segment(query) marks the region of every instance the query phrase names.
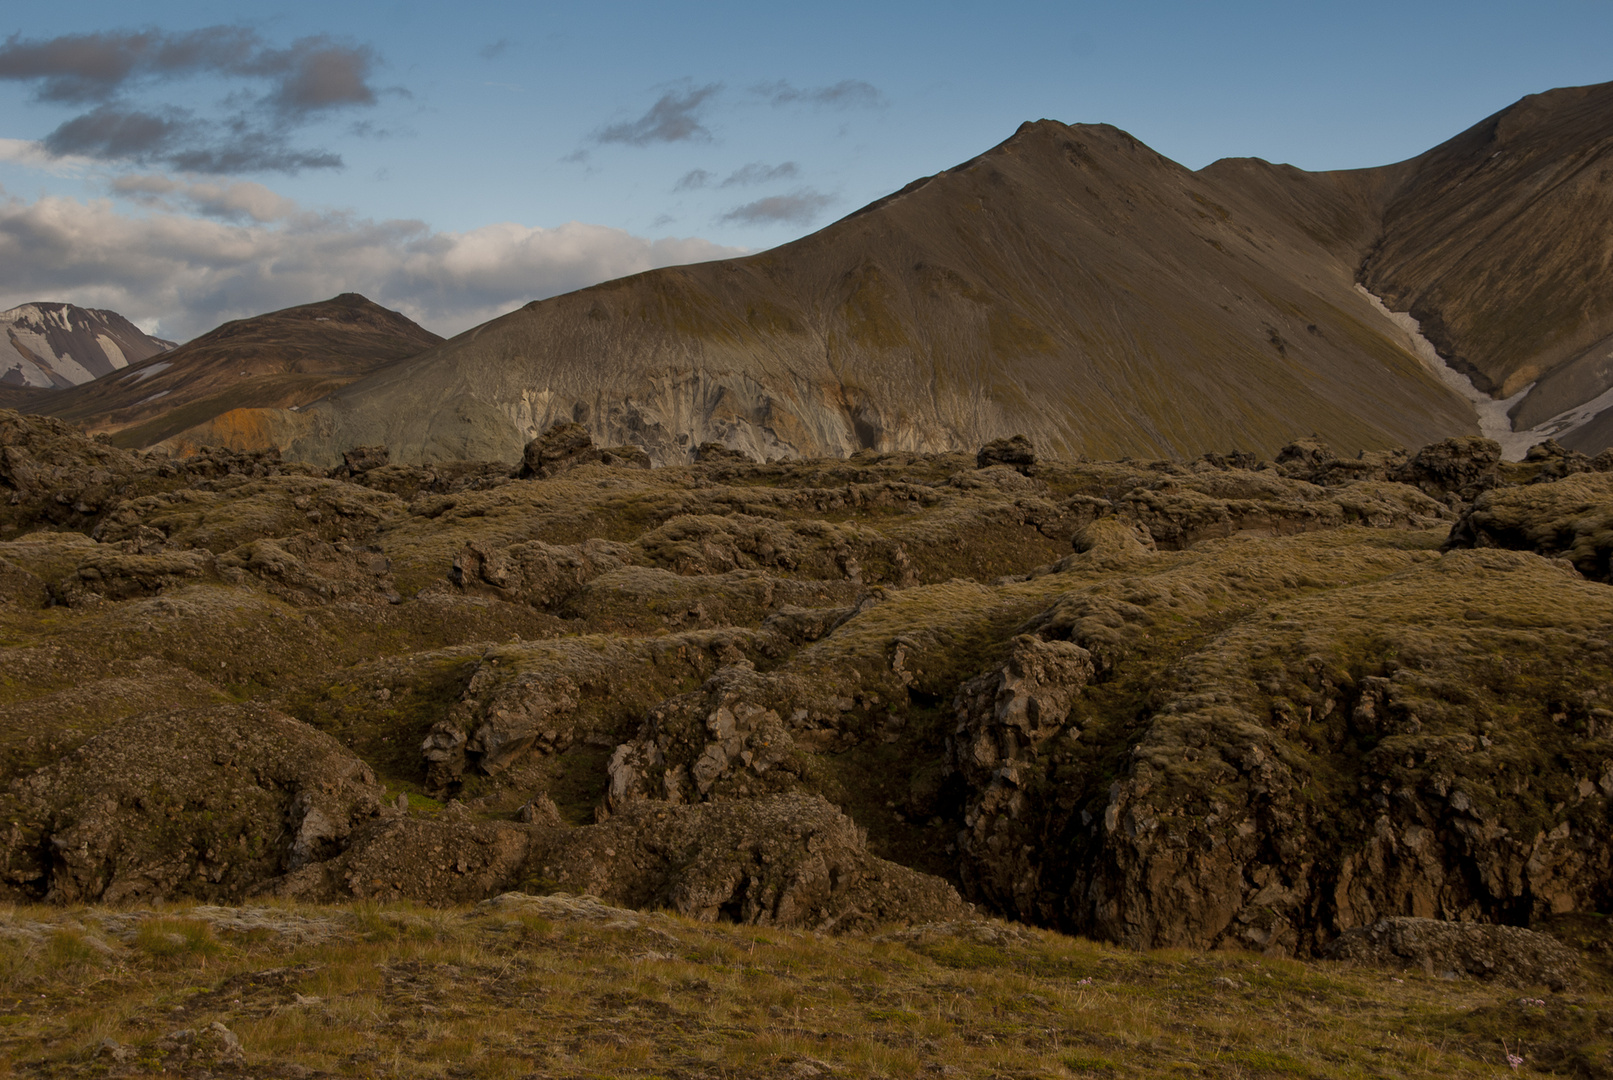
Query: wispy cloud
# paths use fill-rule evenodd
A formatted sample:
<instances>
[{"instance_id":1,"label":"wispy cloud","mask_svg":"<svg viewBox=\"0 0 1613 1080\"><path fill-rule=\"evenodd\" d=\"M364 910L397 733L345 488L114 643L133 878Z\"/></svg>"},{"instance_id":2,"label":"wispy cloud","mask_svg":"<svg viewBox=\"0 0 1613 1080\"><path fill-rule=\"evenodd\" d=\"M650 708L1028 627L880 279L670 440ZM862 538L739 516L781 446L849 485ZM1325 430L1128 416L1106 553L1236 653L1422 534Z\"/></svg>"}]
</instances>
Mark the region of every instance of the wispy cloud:
<instances>
[{"instance_id":1,"label":"wispy cloud","mask_svg":"<svg viewBox=\"0 0 1613 1080\"><path fill-rule=\"evenodd\" d=\"M98 165L93 159L68 156L53 155L37 140L0 139L0 161L11 162L59 176L79 176Z\"/></svg>"},{"instance_id":2,"label":"wispy cloud","mask_svg":"<svg viewBox=\"0 0 1613 1080\"><path fill-rule=\"evenodd\" d=\"M697 168L683 175L675 184L673 190L678 191L695 190L711 186L716 179L715 175L705 169Z\"/></svg>"},{"instance_id":3,"label":"wispy cloud","mask_svg":"<svg viewBox=\"0 0 1613 1080\"><path fill-rule=\"evenodd\" d=\"M660 142L668 143L711 139L711 133L701 122L701 113L722 88L720 83L667 91L638 119L607 126L596 133L594 140L599 143L620 143L636 146L644 146Z\"/></svg>"},{"instance_id":4,"label":"wispy cloud","mask_svg":"<svg viewBox=\"0 0 1613 1080\"><path fill-rule=\"evenodd\" d=\"M0 47L0 79L32 84L36 101L79 106L84 110L49 133L40 144L50 154L138 164L162 164L185 171L211 173L267 171L284 172L341 167L337 153L293 145L296 130L338 110L373 107L379 98L371 79L378 58L369 46L338 41L323 35L301 38L282 48L270 45L253 29L217 25L189 32L111 31L29 40L13 34ZM149 98L163 84L205 76L236 85L214 116Z\"/></svg>"},{"instance_id":5,"label":"wispy cloud","mask_svg":"<svg viewBox=\"0 0 1613 1080\"><path fill-rule=\"evenodd\" d=\"M725 178L720 187L747 186L772 182L784 179L794 179L800 175L799 166L794 162L788 161L775 166L758 163L747 164Z\"/></svg>"},{"instance_id":6,"label":"wispy cloud","mask_svg":"<svg viewBox=\"0 0 1613 1080\"><path fill-rule=\"evenodd\" d=\"M304 213L295 201L280 195L262 184L248 181L238 181L226 184L184 181L161 175L130 175L114 178L109 187L113 193L140 204L173 212L187 212L226 221L250 221L265 223L291 219Z\"/></svg>"},{"instance_id":7,"label":"wispy cloud","mask_svg":"<svg viewBox=\"0 0 1613 1080\"><path fill-rule=\"evenodd\" d=\"M156 176L121 179L119 195L144 200L157 212L125 213L110 199L84 201L50 196L32 202L0 197L0 309L40 298L118 310L143 326L156 326L160 335L181 341L229 320L355 290L445 333L457 332L534 300L651 268L747 253L697 238L646 239L617 229L574 222L545 230L506 222L459 233L433 231L420 221L375 221L348 214L307 211L259 185L187 183Z\"/></svg>"},{"instance_id":8,"label":"wispy cloud","mask_svg":"<svg viewBox=\"0 0 1613 1080\"><path fill-rule=\"evenodd\" d=\"M838 109L863 108L880 108L887 104L885 96L873 84L860 80L846 80L820 87L798 88L786 81L781 80L751 87L751 93L768 101L776 107L794 104L805 104Z\"/></svg>"},{"instance_id":9,"label":"wispy cloud","mask_svg":"<svg viewBox=\"0 0 1613 1080\"><path fill-rule=\"evenodd\" d=\"M737 207L722 215L721 221L760 225L786 223L804 226L810 225L833 200L831 196L809 189L804 189L794 193L765 197Z\"/></svg>"},{"instance_id":10,"label":"wispy cloud","mask_svg":"<svg viewBox=\"0 0 1613 1080\"><path fill-rule=\"evenodd\" d=\"M786 179L797 179L801 174L796 162L785 162L776 166L758 162L748 164L736 170L719 182L715 174L700 168L692 170L679 179L674 186L674 192L712 187L725 188L763 184Z\"/></svg>"},{"instance_id":11,"label":"wispy cloud","mask_svg":"<svg viewBox=\"0 0 1613 1080\"><path fill-rule=\"evenodd\" d=\"M495 59L503 55L510 49L512 42L507 38L501 38L496 41L484 46L478 50L478 55L487 60Z\"/></svg>"}]
</instances>

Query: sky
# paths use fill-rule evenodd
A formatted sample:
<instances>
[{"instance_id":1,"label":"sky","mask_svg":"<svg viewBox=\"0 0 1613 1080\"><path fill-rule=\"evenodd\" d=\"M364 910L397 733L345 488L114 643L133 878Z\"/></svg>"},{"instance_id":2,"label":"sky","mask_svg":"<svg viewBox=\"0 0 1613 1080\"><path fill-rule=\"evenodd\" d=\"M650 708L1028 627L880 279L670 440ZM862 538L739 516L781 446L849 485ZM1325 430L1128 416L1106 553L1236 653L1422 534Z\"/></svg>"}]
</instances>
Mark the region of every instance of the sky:
<instances>
[{"instance_id":1,"label":"sky","mask_svg":"<svg viewBox=\"0 0 1613 1080\"><path fill-rule=\"evenodd\" d=\"M60 2L0 12L0 309L40 299L118 310L149 332L182 341L232 319L356 290L448 336L531 301L648 268L759 251L804 235L911 181L981 154L1030 119L1114 124L1191 169L1225 156L1257 156L1314 170L1376 166L1416 155L1531 92L1613 79L1613 0L1313 3L1309 2L911 3L427 3L408 0L262 1L234 20L218 3Z\"/></svg>"}]
</instances>

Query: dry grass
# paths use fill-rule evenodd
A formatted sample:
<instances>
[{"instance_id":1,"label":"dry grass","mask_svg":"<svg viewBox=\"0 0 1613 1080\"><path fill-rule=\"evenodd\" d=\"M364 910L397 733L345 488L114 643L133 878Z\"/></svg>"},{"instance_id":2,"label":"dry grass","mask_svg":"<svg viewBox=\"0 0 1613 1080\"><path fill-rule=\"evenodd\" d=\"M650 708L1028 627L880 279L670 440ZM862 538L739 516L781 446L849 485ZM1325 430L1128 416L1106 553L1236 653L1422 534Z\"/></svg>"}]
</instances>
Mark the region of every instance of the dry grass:
<instances>
[{"instance_id":1,"label":"dry grass","mask_svg":"<svg viewBox=\"0 0 1613 1080\"><path fill-rule=\"evenodd\" d=\"M584 912L559 899L539 908L430 909L412 906L108 909L15 908L0 910L0 1065L17 1075L160 1075L163 1070L261 1076L504 1077L1492 1077L1507 1074L1503 1044L1525 1057L1524 1073L1605 1077L1608 997L1603 991L1564 995L1231 953L1133 952L996 922L831 938L800 932L697 923L662 914ZM163 1036L218 1021L238 1035L246 1061L177 1062Z\"/></svg>"}]
</instances>

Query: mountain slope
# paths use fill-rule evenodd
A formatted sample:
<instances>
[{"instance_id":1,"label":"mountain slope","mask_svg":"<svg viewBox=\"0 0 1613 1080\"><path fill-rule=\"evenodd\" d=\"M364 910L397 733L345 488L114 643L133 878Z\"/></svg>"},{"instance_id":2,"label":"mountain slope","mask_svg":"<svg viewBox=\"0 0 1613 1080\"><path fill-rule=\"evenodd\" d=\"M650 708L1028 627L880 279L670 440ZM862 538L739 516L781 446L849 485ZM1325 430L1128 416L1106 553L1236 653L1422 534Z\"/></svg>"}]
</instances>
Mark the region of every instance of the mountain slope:
<instances>
[{"instance_id":1,"label":"mountain slope","mask_svg":"<svg viewBox=\"0 0 1613 1080\"><path fill-rule=\"evenodd\" d=\"M115 311L82 308L67 303L33 302L0 313L0 386L9 389L59 389L85 383L173 348L175 343L149 336ZM12 393L5 398L6 404L28 400L28 396Z\"/></svg>"},{"instance_id":2,"label":"mountain slope","mask_svg":"<svg viewBox=\"0 0 1613 1080\"><path fill-rule=\"evenodd\" d=\"M971 446L1015 431L1063 454L1176 456L1236 445L1268 450L1310 432L1347 449L1410 444L1474 429L1473 415L1404 347L1404 337L1353 290L1355 269L1378 207L1370 185L1323 178L1309 195L1343 233L1323 241L1227 169L1194 174L1114 128L1040 121L973 161L910 186L802 240L748 258L654 271L530 305L426 352L378 371L301 415L254 418L299 455L326 461L356 443L385 442L402 461L464 456L512 459L528 437L556 419L580 419L605 443L637 442L661 462L685 459L693 445L715 439L758 456L843 454L861 447L937 450Z\"/></svg>"},{"instance_id":3,"label":"mountain slope","mask_svg":"<svg viewBox=\"0 0 1613 1080\"><path fill-rule=\"evenodd\" d=\"M1515 429L1530 428L1613 388L1613 294L1604 286L1613 258L1613 83L1549 91L1525 98L1402 167L1408 174L1385 209L1381 239L1362 264L1363 282L1397 311L1409 311L1451 364L1469 373L1478 387L1505 399L1533 386L1511 410Z\"/></svg>"},{"instance_id":4,"label":"mountain slope","mask_svg":"<svg viewBox=\"0 0 1613 1080\"><path fill-rule=\"evenodd\" d=\"M178 435L235 408L294 408L329 394L383 363L415 354L443 340L401 315L350 292L331 299L228 323L178 348L120 374L18 406L24 410L72 421L90 431L111 431L114 444L140 448Z\"/></svg>"}]
</instances>

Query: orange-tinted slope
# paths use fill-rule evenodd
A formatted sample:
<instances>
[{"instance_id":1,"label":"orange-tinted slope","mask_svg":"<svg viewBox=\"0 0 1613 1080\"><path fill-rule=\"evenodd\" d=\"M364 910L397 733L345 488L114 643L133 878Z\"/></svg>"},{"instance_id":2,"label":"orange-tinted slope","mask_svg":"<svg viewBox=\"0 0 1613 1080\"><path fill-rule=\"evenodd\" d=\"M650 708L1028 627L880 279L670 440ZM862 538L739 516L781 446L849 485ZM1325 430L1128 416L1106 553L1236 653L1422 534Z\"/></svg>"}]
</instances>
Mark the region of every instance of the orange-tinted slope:
<instances>
[{"instance_id":1,"label":"orange-tinted slope","mask_svg":"<svg viewBox=\"0 0 1613 1080\"><path fill-rule=\"evenodd\" d=\"M416 354L443 340L401 315L350 292L328 300L228 323L174 350L86 384L20 405L24 410L54 416L80 424L90 431L110 431L115 444L131 447L150 446L233 409L302 407L331 393L385 363Z\"/></svg>"}]
</instances>

